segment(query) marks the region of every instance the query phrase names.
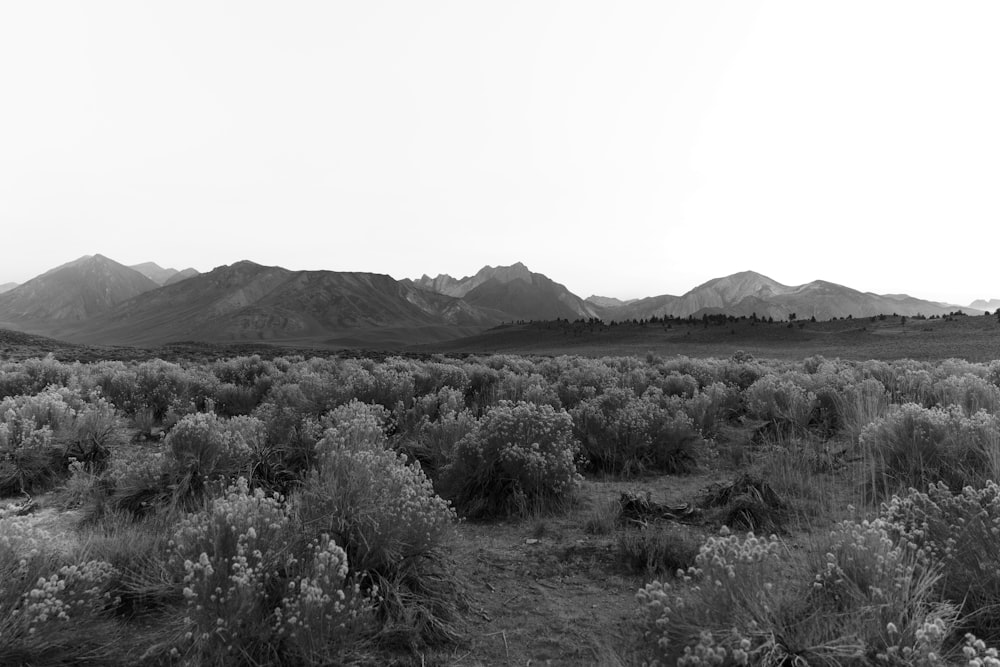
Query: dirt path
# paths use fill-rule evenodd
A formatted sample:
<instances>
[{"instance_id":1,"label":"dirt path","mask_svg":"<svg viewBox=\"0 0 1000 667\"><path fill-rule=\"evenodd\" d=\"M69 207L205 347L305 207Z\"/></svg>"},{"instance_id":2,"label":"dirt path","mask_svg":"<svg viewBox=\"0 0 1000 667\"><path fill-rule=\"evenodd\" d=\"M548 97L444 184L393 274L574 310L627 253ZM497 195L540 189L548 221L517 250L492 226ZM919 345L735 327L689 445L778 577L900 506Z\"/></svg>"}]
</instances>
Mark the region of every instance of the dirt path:
<instances>
[{"instance_id":1,"label":"dirt path","mask_svg":"<svg viewBox=\"0 0 1000 667\"><path fill-rule=\"evenodd\" d=\"M459 575L467 585L472 604L466 642L449 654L424 663L470 667L484 665L637 665L634 649L640 637L634 620L637 609L635 592L650 579L646 575L629 572L617 556L617 534L589 535L584 526L599 505L618 498L623 491L650 491L659 502L679 502L693 497L699 489L715 479L716 475L696 475L683 477L661 477L635 482L586 480L582 488L578 505L564 515L498 523L463 523L455 554Z\"/></svg>"}]
</instances>

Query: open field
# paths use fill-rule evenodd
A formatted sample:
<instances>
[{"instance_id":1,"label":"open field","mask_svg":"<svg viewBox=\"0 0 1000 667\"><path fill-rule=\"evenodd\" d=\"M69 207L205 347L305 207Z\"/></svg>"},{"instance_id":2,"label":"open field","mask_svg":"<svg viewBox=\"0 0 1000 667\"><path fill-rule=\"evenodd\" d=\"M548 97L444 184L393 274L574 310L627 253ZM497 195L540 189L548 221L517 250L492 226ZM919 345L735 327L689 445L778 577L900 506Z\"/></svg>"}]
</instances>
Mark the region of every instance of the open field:
<instances>
[{"instance_id":1,"label":"open field","mask_svg":"<svg viewBox=\"0 0 1000 667\"><path fill-rule=\"evenodd\" d=\"M576 665L703 664L987 664L1000 640L1000 487L1000 367L986 352L953 354L972 341L987 346L998 331L993 317L950 320L838 322L795 326L736 323L723 327L630 325L574 331L554 323L508 326L481 337L535 356L361 353L315 356L315 351L181 344L155 350L83 348L5 331L0 345L0 665L186 665L217 664ZM891 340L908 340L930 360L865 357ZM609 340L633 356L597 354ZM834 356L837 346L856 339L855 355ZM727 336L741 341L743 351L727 353Z\"/></svg>"},{"instance_id":2,"label":"open field","mask_svg":"<svg viewBox=\"0 0 1000 667\"><path fill-rule=\"evenodd\" d=\"M514 353L547 355L572 354L591 356L642 354L651 351L662 356L674 355L727 357L740 349L763 358L798 359L818 354L833 358L860 360L875 359L930 359L962 358L972 361L985 361L1000 358L1000 323L992 316L957 316L950 319L916 320L908 317L903 325L901 318L840 320L826 322L754 323L744 319L724 324L674 324L668 329L661 324L619 324L615 325L557 322L536 322L500 326L477 336L430 345L413 346L415 350L455 353Z\"/></svg>"}]
</instances>

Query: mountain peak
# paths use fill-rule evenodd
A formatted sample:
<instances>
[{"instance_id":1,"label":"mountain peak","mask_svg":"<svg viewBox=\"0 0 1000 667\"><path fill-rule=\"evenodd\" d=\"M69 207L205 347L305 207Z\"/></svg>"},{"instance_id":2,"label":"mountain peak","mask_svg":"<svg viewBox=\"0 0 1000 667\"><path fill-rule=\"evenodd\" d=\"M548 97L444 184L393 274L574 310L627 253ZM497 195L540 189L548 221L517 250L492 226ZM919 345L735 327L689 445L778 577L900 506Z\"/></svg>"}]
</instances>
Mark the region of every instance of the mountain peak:
<instances>
[{"instance_id":1,"label":"mountain peak","mask_svg":"<svg viewBox=\"0 0 1000 667\"><path fill-rule=\"evenodd\" d=\"M158 287L156 283L137 271L99 254L86 255L48 271L5 293L0 308L0 315L9 320L54 321L79 321L108 310L116 304Z\"/></svg>"}]
</instances>

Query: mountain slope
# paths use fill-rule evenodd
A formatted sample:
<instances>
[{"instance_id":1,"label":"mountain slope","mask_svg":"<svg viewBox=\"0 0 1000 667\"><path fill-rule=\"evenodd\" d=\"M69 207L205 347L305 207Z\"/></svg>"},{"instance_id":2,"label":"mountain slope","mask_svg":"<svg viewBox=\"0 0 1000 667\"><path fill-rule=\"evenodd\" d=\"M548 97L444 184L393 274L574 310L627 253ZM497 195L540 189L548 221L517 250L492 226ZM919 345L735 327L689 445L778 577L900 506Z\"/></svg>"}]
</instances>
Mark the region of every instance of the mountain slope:
<instances>
[{"instance_id":1,"label":"mountain slope","mask_svg":"<svg viewBox=\"0 0 1000 667\"><path fill-rule=\"evenodd\" d=\"M169 268L164 268L153 262L147 262L139 264L133 265L129 267L148 277L158 285L162 286L169 279L178 273L177 269Z\"/></svg>"},{"instance_id":2,"label":"mountain slope","mask_svg":"<svg viewBox=\"0 0 1000 667\"><path fill-rule=\"evenodd\" d=\"M10 282L6 283L0 284L0 294L7 292L17 287L19 283Z\"/></svg>"},{"instance_id":3,"label":"mountain slope","mask_svg":"<svg viewBox=\"0 0 1000 667\"><path fill-rule=\"evenodd\" d=\"M553 281L543 274L532 272L523 264L519 262L511 266L485 267L475 275L457 280L446 274L442 274L433 279L425 276L411 283L415 286L450 296L459 297L468 304L505 320L550 320L562 318L571 319L600 317L600 308L571 293L564 285Z\"/></svg>"},{"instance_id":4,"label":"mountain slope","mask_svg":"<svg viewBox=\"0 0 1000 667\"><path fill-rule=\"evenodd\" d=\"M195 276L200 275L200 272L193 268L190 267L177 272L168 279L164 281L163 285L170 285Z\"/></svg>"},{"instance_id":5,"label":"mountain slope","mask_svg":"<svg viewBox=\"0 0 1000 667\"><path fill-rule=\"evenodd\" d=\"M68 323L79 322L108 311L117 304L157 288L153 281L137 271L99 255L85 256L46 272L5 293L0 294L0 321L29 323L33 329L52 330Z\"/></svg>"},{"instance_id":6,"label":"mountain slope","mask_svg":"<svg viewBox=\"0 0 1000 667\"><path fill-rule=\"evenodd\" d=\"M244 261L201 274L123 303L112 311L91 320L66 337L79 342L148 345L181 340L219 342L261 340L321 344L378 330L384 341L411 333L414 340L436 340L481 330L495 321L456 299L418 289L381 274L320 271L292 271L279 267L267 267Z\"/></svg>"},{"instance_id":7,"label":"mountain slope","mask_svg":"<svg viewBox=\"0 0 1000 667\"><path fill-rule=\"evenodd\" d=\"M970 304L970 308L986 311L994 311L1000 308L1000 299L987 299L989 300L979 299ZM0 286L0 290L2 290L2 286Z\"/></svg>"},{"instance_id":8,"label":"mountain slope","mask_svg":"<svg viewBox=\"0 0 1000 667\"><path fill-rule=\"evenodd\" d=\"M958 306L922 300L906 295L880 295L864 292L826 281L819 280L797 286L787 286L759 273L746 271L709 281L678 297L670 295L642 299L624 306L604 309L604 318L622 320L669 316L684 317L718 313L736 316L757 316L763 318L787 319L792 313L799 319L815 318L821 320L844 317L864 317L893 313L909 316L921 314L926 316L941 315L957 310Z\"/></svg>"}]
</instances>

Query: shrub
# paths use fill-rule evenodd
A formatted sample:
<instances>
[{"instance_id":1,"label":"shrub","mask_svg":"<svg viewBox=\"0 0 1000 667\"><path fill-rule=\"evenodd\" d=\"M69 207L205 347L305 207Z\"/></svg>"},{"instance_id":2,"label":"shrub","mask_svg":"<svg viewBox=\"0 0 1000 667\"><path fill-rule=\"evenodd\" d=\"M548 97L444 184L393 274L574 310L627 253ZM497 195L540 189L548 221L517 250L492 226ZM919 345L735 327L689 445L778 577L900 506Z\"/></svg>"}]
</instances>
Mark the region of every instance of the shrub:
<instances>
[{"instance_id":1,"label":"shrub","mask_svg":"<svg viewBox=\"0 0 1000 667\"><path fill-rule=\"evenodd\" d=\"M349 653L357 650L357 646L370 631L369 625L374 621L372 600L361 593L360 586L350 577L347 553L325 534L311 544L303 572L288 583L288 593L274 613L274 627L286 650L296 661L306 665L321 665L342 664Z\"/></svg>"},{"instance_id":2,"label":"shrub","mask_svg":"<svg viewBox=\"0 0 1000 667\"><path fill-rule=\"evenodd\" d=\"M547 511L560 508L569 500L581 480L576 468L575 458L579 450L572 433L572 418L563 410L556 411L552 406L502 401L481 419L476 429L461 439L455 447L455 460L442 471L441 484L446 496L452 500L463 514L470 517L522 515L532 511Z\"/></svg>"},{"instance_id":3,"label":"shrub","mask_svg":"<svg viewBox=\"0 0 1000 667\"><path fill-rule=\"evenodd\" d=\"M766 375L755 382L745 391L745 399L748 411L752 416L768 421L779 431L802 432L809 424L816 402L815 394L805 389L792 379L775 375Z\"/></svg>"},{"instance_id":4,"label":"shrub","mask_svg":"<svg viewBox=\"0 0 1000 667\"><path fill-rule=\"evenodd\" d=\"M655 523L638 530L627 530L620 534L617 543L618 558L632 571L649 575L672 575L679 570L684 571L693 566L700 547L700 539L691 529L678 525Z\"/></svg>"},{"instance_id":5,"label":"shrub","mask_svg":"<svg viewBox=\"0 0 1000 667\"><path fill-rule=\"evenodd\" d=\"M954 495L943 483L930 486L926 492L911 491L905 495L893 497L884 509L883 514L896 540L911 543L922 550L928 563L940 570L942 576L936 582L939 593L944 599L960 606L963 614L961 625L963 631L970 631L993 642L1000 639L1000 527L1000 486L991 481L981 489L966 488Z\"/></svg>"},{"instance_id":6,"label":"shrub","mask_svg":"<svg viewBox=\"0 0 1000 667\"><path fill-rule=\"evenodd\" d=\"M1000 388L983 378L969 374L957 376L949 376L934 383L932 391L933 399L937 405L944 407L955 405L961 408L965 414L970 416L981 410L996 414L1000 408Z\"/></svg>"},{"instance_id":7,"label":"shrub","mask_svg":"<svg viewBox=\"0 0 1000 667\"><path fill-rule=\"evenodd\" d=\"M885 522L853 523L840 524L804 571L780 567L781 547L774 537L761 539L749 534L744 538L725 533L708 539L698 553L695 566L682 573L677 583L652 582L639 591L638 599L645 613L647 648L653 664L819 664L823 665L864 664L941 664L936 657L944 657L955 614L954 606L937 603L933 590L940 573L924 568L915 550L893 542Z\"/></svg>"},{"instance_id":8,"label":"shrub","mask_svg":"<svg viewBox=\"0 0 1000 667\"><path fill-rule=\"evenodd\" d=\"M692 468L695 461L695 452L702 441L691 420L679 406L667 399L656 389L651 389L638 398L630 389L611 389L600 395L583 401L572 412L574 431L580 442L589 465L595 469L616 474L635 475L650 469L671 473L686 472Z\"/></svg>"},{"instance_id":9,"label":"shrub","mask_svg":"<svg viewBox=\"0 0 1000 667\"><path fill-rule=\"evenodd\" d=\"M188 515L180 523L170 544L170 563L175 576L181 579L186 605L184 623L187 631L179 649L189 659L205 663L239 659L266 662L274 659L274 614L286 589L275 575L293 561L293 554L288 545L291 518L281 496L267 496L261 489L250 493L245 478L240 478L222 497L209 501L203 510Z\"/></svg>"},{"instance_id":10,"label":"shrub","mask_svg":"<svg viewBox=\"0 0 1000 667\"><path fill-rule=\"evenodd\" d=\"M838 393L835 402L839 426L852 444L858 444L861 432L870 424L885 415L889 407L889 398L882 383L873 378L868 378L858 383L847 386L842 392Z\"/></svg>"},{"instance_id":11,"label":"shrub","mask_svg":"<svg viewBox=\"0 0 1000 667\"><path fill-rule=\"evenodd\" d=\"M858 440L869 463L867 486L876 497L884 497L894 492L911 486L923 490L931 483L944 482L956 493L968 484L980 486L988 479L997 479L1000 472L1000 421L982 412L968 418L955 406L946 411L939 408L926 409L914 404L893 407L885 416L864 428Z\"/></svg>"},{"instance_id":12,"label":"shrub","mask_svg":"<svg viewBox=\"0 0 1000 667\"><path fill-rule=\"evenodd\" d=\"M446 412L433 422L424 418L416 432L412 453L430 475L435 478L445 466L454 460L457 445L465 437L477 429L478 421L468 409L458 411Z\"/></svg>"},{"instance_id":13,"label":"shrub","mask_svg":"<svg viewBox=\"0 0 1000 667\"><path fill-rule=\"evenodd\" d=\"M354 451L369 449L384 449L388 444L386 433L389 412L383 406L376 404L366 404L356 400L352 400L328 413L320 422L328 428L317 445L317 451L321 454L334 449L348 449Z\"/></svg>"},{"instance_id":14,"label":"shrub","mask_svg":"<svg viewBox=\"0 0 1000 667\"><path fill-rule=\"evenodd\" d=\"M673 664L696 647L704 630L723 648L722 657L730 656L739 665L753 648L758 650L763 641L762 635L774 625L772 613L779 605L775 562L779 553L779 544L776 539L762 539L749 534L743 538L724 532L720 535L709 538L699 549L694 566L679 573L681 581L676 584L654 581L640 589L637 598L645 614L643 625L654 664Z\"/></svg>"},{"instance_id":15,"label":"shrub","mask_svg":"<svg viewBox=\"0 0 1000 667\"><path fill-rule=\"evenodd\" d=\"M94 419L86 416L88 412L103 410L100 406L93 408L84 403L77 393L67 389L50 388L34 396L7 397L0 402L0 498L22 492L31 493L48 487L57 480L68 476L68 461L66 442L72 440L75 425L84 430ZM85 454L74 450L73 454Z\"/></svg>"},{"instance_id":16,"label":"shrub","mask_svg":"<svg viewBox=\"0 0 1000 667\"><path fill-rule=\"evenodd\" d=\"M362 572L379 593L379 613L383 623L382 638L411 645L457 638L461 593L442 556L453 536L454 511L435 493L431 484L418 466L407 463L405 457L392 451L373 446L366 448L330 448L321 455L317 468L291 498L307 535L329 534L344 548L354 570Z\"/></svg>"},{"instance_id":17,"label":"shrub","mask_svg":"<svg viewBox=\"0 0 1000 667\"><path fill-rule=\"evenodd\" d=\"M264 440L265 426L253 416L223 420L213 413L197 413L182 418L167 435L165 442L171 458L168 469L175 481L175 501L179 502L196 497L202 492L206 481L221 479L232 479L239 475L249 476Z\"/></svg>"},{"instance_id":18,"label":"shrub","mask_svg":"<svg viewBox=\"0 0 1000 667\"><path fill-rule=\"evenodd\" d=\"M929 565L924 555L910 543L893 539L892 525L883 519L860 522L844 521L832 532L826 547L813 552L812 569L816 572L808 601L815 615L811 620L811 643L831 645L851 639L857 642L858 654L873 657L880 663L914 664L926 660L929 653L941 654L957 614L955 606L941 603L936 588L942 575L941 569Z\"/></svg>"},{"instance_id":19,"label":"shrub","mask_svg":"<svg viewBox=\"0 0 1000 667\"><path fill-rule=\"evenodd\" d=\"M622 507L620 502L616 500L607 500L598 503L595 507L592 508L584 523L584 532L589 534L600 535L610 534L615 528L620 516Z\"/></svg>"},{"instance_id":20,"label":"shrub","mask_svg":"<svg viewBox=\"0 0 1000 667\"><path fill-rule=\"evenodd\" d=\"M126 664L120 642L123 636L110 616L115 601L111 594L111 587L116 575L115 569L104 561L89 559L77 561L74 553L61 553L54 548L55 537L22 518L0 519L0 665L105 665Z\"/></svg>"},{"instance_id":21,"label":"shrub","mask_svg":"<svg viewBox=\"0 0 1000 667\"><path fill-rule=\"evenodd\" d=\"M684 410L703 437L710 437L717 432L719 424L725 422L739 408L739 394L724 384L716 382L697 392L684 403Z\"/></svg>"}]
</instances>

